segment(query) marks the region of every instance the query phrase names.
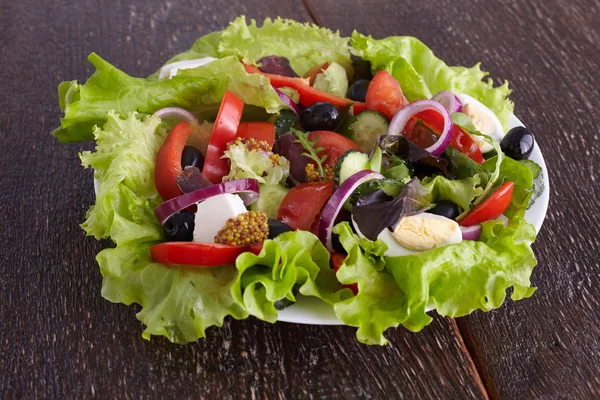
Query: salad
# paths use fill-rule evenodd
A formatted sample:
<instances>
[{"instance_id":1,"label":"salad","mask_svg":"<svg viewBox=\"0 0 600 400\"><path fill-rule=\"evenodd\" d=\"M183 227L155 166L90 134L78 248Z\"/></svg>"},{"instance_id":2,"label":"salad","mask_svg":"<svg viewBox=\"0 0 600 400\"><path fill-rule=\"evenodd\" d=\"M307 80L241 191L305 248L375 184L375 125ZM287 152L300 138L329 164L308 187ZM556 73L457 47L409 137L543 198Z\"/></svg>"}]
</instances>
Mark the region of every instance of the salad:
<instances>
[{"instance_id":1,"label":"salad","mask_svg":"<svg viewBox=\"0 0 600 400\"><path fill-rule=\"evenodd\" d=\"M535 138L524 126L506 130L513 108L507 83L496 87L477 64L472 68L448 66L415 37L396 36L378 40L355 31L349 39L322 27L281 19L266 19L261 26L240 16L225 29L199 38L189 50L174 57L149 78L131 77L92 52L88 59L97 68L87 82L67 81L59 85L60 106L65 114L54 134L61 142L96 141L95 151L79 153L83 166L93 168L97 195L81 226L89 236L114 242L96 256L103 277L102 294L108 301L142 305L137 317L145 326L143 337L163 336L175 343L188 343L204 337L209 326L222 326L225 317L243 319L252 316L274 324L280 310L293 305L299 295L316 297L330 305L343 323L357 328L357 340L369 344L387 344L384 331L400 325L417 332L432 322L431 312L452 318L500 307L510 287L513 301L533 295L530 279L536 260L531 248L537 232L523 217L539 190L540 167L529 159Z\"/></svg>"}]
</instances>

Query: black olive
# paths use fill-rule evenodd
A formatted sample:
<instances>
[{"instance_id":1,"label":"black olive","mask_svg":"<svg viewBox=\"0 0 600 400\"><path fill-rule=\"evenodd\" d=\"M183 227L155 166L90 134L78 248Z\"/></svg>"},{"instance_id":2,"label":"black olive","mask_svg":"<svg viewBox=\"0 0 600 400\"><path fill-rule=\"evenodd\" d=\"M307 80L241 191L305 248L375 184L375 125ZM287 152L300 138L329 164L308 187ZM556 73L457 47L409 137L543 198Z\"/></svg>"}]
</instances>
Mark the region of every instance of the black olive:
<instances>
[{"instance_id":1,"label":"black olive","mask_svg":"<svg viewBox=\"0 0 600 400\"><path fill-rule=\"evenodd\" d=\"M268 228L269 230L268 239L273 239L283 233L288 232L293 230L290 226L276 219L268 219Z\"/></svg>"},{"instance_id":2,"label":"black olive","mask_svg":"<svg viewBox=\"0 0 600 400\"><path fill-rule=\"evenodd\" d=\"M194 219L195 215L193 212L184 210L173 215L164 223L164 230L166 241L193 241L193 234L195 223Z\"/></svg>"},{"instance_id":3,"label":"black olive","mask_svg":"<svg viewBox=\"0 0 600 400\"><path fill-rule=\"evenodd\" d=\"M534 144L535 142L533 134L528 131L525 127L520 126L511 129L503 138L500 144L502 150L507 156L516 160L523 160L528 158L533 150Z\"/></svg>"},{"instance_id":4,"label":"black olive","mask_svg":"<svg viewBox=\"0 0 600 400\"><path fill-rule=\"evenodd\" d=\"M202 170L203 165L204 161L204 157L200 151L194 147L186 145L183 150L181 160L182 168L189 166L196 167Z\"/></svg>"},{"instance_id":5,"label":"black olive","mask_svg":"<svg viewBox=\"0 0 600 400\"><path fill-rule=\"evenodd\" d=\"M359 79L352 83L348 89L347 96L349 99L361 102L365 102L366 98L367 91L370 81L363 79Z\"/></svg>"},{"instance_id":6,"label":"black olive","mask_svg":"<svg viewBox=\"0 0 600 400\"><path fill-rule=\"evenodd\" d=\"M428 211L430 213L442 216L454 220L460 214L459 210L458 205L450 201L443 200L437 203L436 206Z\"/></svg>"},{"instance_id":7,"label":"black olive","mask_svg":"<svg viewBox=\"0 0 600 400\"><path fill-rule=\"evenodd\" d=\"M331 103L325 102L317 102L305 108L300 115L300 123L303 129L307 131L314 131L321 130L334 131L339 125L341 121L341 116L336 106Z\"/></svg>"}]
</instances>

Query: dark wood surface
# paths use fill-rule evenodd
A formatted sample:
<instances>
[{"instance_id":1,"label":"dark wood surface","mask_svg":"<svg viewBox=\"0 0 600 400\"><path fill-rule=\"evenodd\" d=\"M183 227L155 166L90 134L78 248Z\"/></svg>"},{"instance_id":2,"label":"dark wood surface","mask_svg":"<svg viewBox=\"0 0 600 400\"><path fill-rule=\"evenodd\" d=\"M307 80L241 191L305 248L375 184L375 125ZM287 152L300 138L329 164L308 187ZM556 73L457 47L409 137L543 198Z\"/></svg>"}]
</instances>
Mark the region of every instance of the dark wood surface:
<instances>
[{"instance_id":1,"label":"dark wood surface","mask_svg":"<svg viewBox=\"0 0 600 400\"><path fill-rule=\"evenodd\" d=\"M420 0L404 2L348 1L187 1L146 2L0 0L0 269L0 398L371 398L600 398L600 243L597 230L600 225L600 140L599 136L600 68L600 4L592 1L466 2ZM548 216L534 249L539 261L532 280L539 289L533 297L489 313L477 313L456 321L438 318L419 335L400 329L389 332L390 345L382 348L357 344L352 328L263 323L256 320L228 321L222 329L209 329L208 338L186 346L173 345L162 339L143 340L135 314L139 308L109 303L100 297L101 279L94 256L105 244L86 237L79 227L92 200L91 173L80 168L76 154L92 144L59 145L49 134L60 118L56 88L63 79L85 80L92 71L85 58L92 50L132 75L144 76L152 72L170 56L187 48L197 36L222 28L239 13L256 18L279 15L318 23L348 34L354 29L379 37L401 34L416 35L451 64L471 65L478 61L498 80L510 80L517 114L534 130L550 170L551 196Z\"/></svg>"}]
</instances>

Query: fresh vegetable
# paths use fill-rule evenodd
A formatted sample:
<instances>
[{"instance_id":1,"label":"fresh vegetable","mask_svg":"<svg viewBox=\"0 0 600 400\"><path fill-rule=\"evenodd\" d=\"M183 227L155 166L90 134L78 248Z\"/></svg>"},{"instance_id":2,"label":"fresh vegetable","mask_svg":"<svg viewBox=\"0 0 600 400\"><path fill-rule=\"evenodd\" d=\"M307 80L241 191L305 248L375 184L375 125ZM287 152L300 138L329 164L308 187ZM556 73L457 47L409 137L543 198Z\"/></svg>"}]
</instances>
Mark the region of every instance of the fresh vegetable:
<instances>
[{"instance_id":1,"label":"fresh vegetable","mask_svg":"<svg viewBox=\"0 0 600 400\"><path fill-rule=\"evenodd\" d=\"M341 253L335 252L331 252L330 255L331 259L331 263L333 267L336 272L340 269L343 264L346 257L346 255ZM348 288L356 295L358 292L358 287L356 283L348 285L344 286Z\"/></svg>"},{"instance_id":2,"label":"fresh vegetable","mask_svg":"<svg viewBox=\"0 0 600 400\"><path fill-rule=\"evenodd\" d=\"M294 113L294 114L297 119L301 111L296 101L283 91L283 86L281 89L275 88L273 88L279 97L282 103L286 105L290 110L290 111ZM296 95L299 96L299 93L296 92Z\"/></svg>"},{"instance_id":3,"label":"fresh vegetable","mask_svg":"<svg viewBox=\"0 0 600 400\"><path fill-rule=\"evenodd\" d=\"M281 110L275 122L275 130L276 138L278 138L285 134L290 132L290 130L294 125L297 119L297 115L294 111L288 110Z\"/></svg>"},{"instance_id":4,"label":"fresh vegetable","mask_svg":"<svg viewBox=\"0 0 600 400\"><path fill-rule=\"evenodd\" d=\"M300 141L298 131L292 130L277 138L273 147L273 152L287 159L290 163L290 173L288 181L295 185L296 184L306 182L306 166L310 161L310 157L303 156L305 148Z\"/></svg>"},{"instance_id":5,"label":"fresh vegetable","mask_svg":"<svg viewBox=\"0 0 600 400\"><path fill-rule=\"evenodd\" d=\"M267 142L272 148L275 140L275 125L271 123L267 122L246 122L240 124L237 129L236 133L236 137L245 138L253 138L258 140Z\"/></svg>"},{"instance_id":6,"label":"fresh vegetable","mask_svg":"<svg viewBox=\"0 0 600 400\"><path fill-rule=\"evenodd\" d=\"M437 141L433 144L425 149L434 156L440 156L451 142L453 130L453 123L450 115L446 109L439 103L431 100L419 100L407 105L397 112L390 123L388 131L388 135L401 135L406 125L411 118L424 111L434 111L441 115L443 119L443 128Z\"/></svg>"},{"instance_id":7,"label":"fresh vegetable","mask_svg":"<svg viewBox=\"0 0 600 400\"><path fill-rule=\"evenodd\" d=\"M447 177L453 177L451 173L448 169L448 160L433 155L410 141L403 136L389 135L382 138L379 144L385 154L398 156L410 163L414 169L419 169L421 173L428 175L434 172L440 171Z\"/></svg>"},{"instance_id":8,"label":"fresh vegetable","mask_svg":"<svg viewBox=\"0 0 600 400\"><path fill-rule=\"evenodd\" d=\"M210 139L202 172L204 176L214 183L219 183L222 179L229 171L229 166L226 159L221 158L227 147L227 144L235 139L237 130L239 125L244 105L243 101L230 91L226 91L217 116Z\"/></svg>"},{"instance_id":9,"label":"fresh vegetable","mask_svg":"<svg viewBox=\"0 0 600 400\"><path fill-rule=\"evenodd\" d=\"M332 131L337 129L341 121L341 116L336 106L331 103L325 102L318 102L306 107L300 114L300 123L303 129L307 131L312 131L325 130Z\"/></svg>"},{"instance_id":10,"label":"fresh vegetable","mask_svg":"<svg viewBox=\"0 0 600 400\"><path fill-rule=\"evenodd\" d=\"M334 182L322 182L320 183L304 183L294 187L289 192L284 198L279 209L277 219L288 225L293 229L310 230L313 225L319 216L323 207L332 194Z\"/></svg>"},{"instance_id":11,"label":"fresh vegetable","mask_svg":"<svg viewBox=\"0 0 600 400\"><path fill-rule=\"evenodd\" d=\"M346 70L339 64L332 62L324 69L317 74L312 85L319 90L340 97L346 96L348 89L348 82Z\"/></svg>"},{"instance_id":12,"label":"fresh vegetable","mask_svg":"<svg viewBox=\"0 0 600 400\"><path fill-rule=\"evenodd\" d=\"M249 178L254 179L263 184L275 185L285 180L289 173L290 165L287 159L271 152L270 146L265 141L258 141L252 138L242 140L238 138L235 142L229 144L221 157L225 162L229 161L229 172L221 178L224 182L238 179Z\"/></svg>"},{"instance_id":13,"label":"fresh vegetable","mask_svg":"<svg viewBox=\"0 0 600 400\"><path fill-rule=\"evenodd\" d=\"M378 112L374 111L366 110L355 116L349 116L338 131L342 134L350 139L358 145L361 150L368 153L377 145L377 137L388 134L389 127L389 123L386 117Z\"/></svg>"},{"instance_id":14,"label":"fresh vegetable","mask_svg":"<svg viewBox=\"0 0 600 400\"><path fill-rule=\"evenodd\" d=\"M507 156L517 160L521 160L528 159L532 152L535 144L534 136L530 133L528 129L524 127L519 126L512 129L505 135L500 144L502 150Z\"/></svg>"},{"instance_id":15,"label":"fresh vegetable","mask_svg":"<svg viewBox=\"0 0 600 400\"><path fill-rule=\"evenodd\" d=\"M321 157L327 156L325 160L330 166L334 167L340 157L349 150L360 150L357 144L351 140L337 133L329 131L313 131L307 136L310 141L316 141L315 146L317 148L323 148L323 150L318 152L318 156Z\"/></svg>"},{"instance_id":16,"label":"fresh vegetable","mask_svg":"<svg viewBox=\"0 0 600 400\"><path fill-rule=\"evenodd\" d=\"M186 166L177 179L177 185L182 193L188 193L214 185L208 179L201 174L200 169L196 167Z\"/></svg>"},{"instance_id":17,"label":"fresh vegetable","mask_svg":"<svg viewBox=\"0 0 600 400\"><path fill-rule=\"evenodd\" d=\"M400 85L396 79L386 71L379 71L374 77L370 83L366 95L366 100L365 102L367 109L376 111L392 119L400 109L409 104L403 93Z\"/></svg>"},{"instance_id":18,"label":"fresh vegetable","mask_svg":"<svg viewBox=\"0 0 600 400\"><path fill-rule=\"evenodd\" d=\"M351 176L360 171L366 170L370 170L370 162L368 156L364 153L354 150L349 150L339 158L335 168L335 182L338 186L348 179Z\"/></svg>"},{"instance_id":19,"label":"fresh vegetable","mask_svg":"<svg viewBox=\"0 0 600 400\"><path fill-rule=\"evenodd\" d=\"M467 227L460 226L462 227L460 227L462 234L462 239L465 240L473 240L475 241L479 239L481 234L482 228L481 224L477 224Z\"/></svg>"},{"instance_id":20,"label":"fresh vegetable","mask_svg":"<svg viewBox=\"0 0 600 400\"><path fill-rule=\"evenodd\" d=\"M154 245L150 247L151 256L154 261L170 265L182 265L202 267L210 267L234 264L239 255L249 250L249 246L233 246L225 244L188 242L168 242Z\"/></svg>"},{"instance_id":21,"label":"fresh vegetable","mask_svg":"<svg viewBox=\"0 0 600 400\"><path fill-rule=\"evenodd\" d=\"M259 196L259 184L257 180L253 179L238 179L213 185L190 193L186 193L180 196L171 199L160 204L154 211L157 219L162 225L172 215L179 211L184 209L192 205L217 195L227 193L245 193L246 204L251 204Z\"/></svg>"},{"instance_id":22,"label":"fresh vegetable","mask_svg":"<svg viewBox=\"0 0 600 400\"><path fill-rule=\"evenodd\" d=\"M164 233L166 241L192 241L195 224L194 217L195 219L195 214L190 211L183 210L183 211L177 213L168 218L164 225Z\"/></svg>"},{"instance_id":23,"label":"fresh vegetable","mask_svg":"<svg viewBox=\"0 0 600 400\"><path fill-rule=\"evenodd\" d=\"M160 118L173 118L187 121L191 123L195 123L196 125L200 124L197 118L190 112L182 108L178 107L169 107L158 110L153 114Z\"/></svg>"},{"instance_id":24,"label":"fresh vegetable","mask_svg":"<svg viewBox=\"0 0 600 400\"><path fill-rule=\"evenodd\" d=\"M433 100L441 104L447 109L449 113L461 112L462 108L462 103L458 97L448 90L442 90L432 97L432 101Z\"/></svg>"},{"instance_id":25,"label":"fresh vegetable","mask_svg":"<svg viewBox=\"0 0 600 400\"><path fill-rule=\"evenodd\" d=\"M318 137L314 139L310 139L310 134L295 130L291 130L296 138L297 138L296 142L301 145L304 150L301 154L301 158L302 157L312 161L317 168L318 174L321 178L325 177L324 164L328 157L328 154L323 154L326 150L322 147L317 145ZM305 168L305 172L307 167L311 164L307 164Z\"/></svg>"},{"instance_id":26,"label":"fresh vegetable","mask_svg":"<svg viewBox=\"0 0 600 400\"><path fill-rule=\"evenodd\" d=\"M267 73L275 74L285 76L294 77L298 76L292 68L288 59L284 57L270 55L261 58L257 61L260 71Z\"/></svg>"},{"instance_id":27,"label":"fresh vegetable","mask_svg":"<svg viewBox=\"0 0 600 400\"><path fill-rule=\"evenodd\" d=\"M323 71L327 69L329 65L329 61L324 63L320 65L317 65L306 72L303 76L303 78L307 79L308 82L310 86L314 86L314 83L317 76L319 74Z\"/></svg>"},{"instance_id":28,"label":"fresh vegetable","mask_svg":"<svg viewBox=\"0 0 600 400\"><path fill-rule=\"evenodd\" d=\"M514 182L504 182L492 195L470 212L460 221L460 225L466 227L497 218L503 213L505 212L509 205L513 194Z\"/></svg>"},{"instance_id":29,"label":"fresh vegetable","mask_svg":"<svg viewBox=\"0 0 600 400\"><path fill-rule=\"evenodd\" d=\"M158 192L162 199L166 201L180 195L180 191L177 185L177 179L182 171L182 156L186 142L191 132L190 125L186 120L176 125L170 133L158 152L156 159L156 166L154 170L154 181Z\"/></svg>"},{"instance_id":30,"label":"fresh vegetable","mask_svg":"<svg viewBox=\"0 0 600 400\"><path fill-rule=\"evenodd\" d=\"M369 180L376 179L384 179L381 174L368 170L363 170L355 173L348 177L337 189L325 205L321 214L318 226L318 235L321 240L329 251L334 251L332 240L332 230L336 219L342 207L351 195L354 190L363 183Z\"/></svg>"},{"instance_id":31,"label":"fresh vegetable","mask_svg":"<svg viewBox=\"0 0 600 400\"><path fill-rule=\"evenodd\" d=\"M259 188L259 196L257 200L251 204L250 209L253 211L259 211L265 213L269 219L277 218L278 211L283 199L288 193L290 189L278 184L269 185L261 184Z\"/></svg>"}]
</instances>

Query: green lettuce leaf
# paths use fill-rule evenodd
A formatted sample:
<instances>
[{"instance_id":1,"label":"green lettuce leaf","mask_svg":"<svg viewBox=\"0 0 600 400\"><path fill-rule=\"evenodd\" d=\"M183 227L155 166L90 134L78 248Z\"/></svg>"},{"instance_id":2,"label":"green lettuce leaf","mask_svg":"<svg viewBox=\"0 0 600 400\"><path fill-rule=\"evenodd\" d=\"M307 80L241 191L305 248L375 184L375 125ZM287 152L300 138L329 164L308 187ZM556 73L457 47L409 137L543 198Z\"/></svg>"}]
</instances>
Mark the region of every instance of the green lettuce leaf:
<instances>
[{"instance_id":1,"label":"green lettuce leaf","mask_svg":"<svg viewBox=\"0 0 600 400\"><path fill-rule=\"evenodd\" d=\"M329 304L333 304L341 299L351 295L350 291L342 288L336 279L334 270L329 267L329 253L316 236L309 232L300 230L279 235L276 239L265 241L262 250L259 255L245 253L239 256L236 261L236 267L239 272L238 278L232 286L232 294L237 302L244 304L249 313L262 320L273 323L277 320L276 301L284 299L295 301L294 291L296 286L301 294L320 298Z\"/></svg>"},{"instance_id":2,"label":"green lettuce leaf","mask_svg":"<svg viewBox=\"0 0 600 400\"><path fill-rule=\"evenodd\" d=\"M464 241L459 244L441 247L419 254L401 257L386 257L386 269L394 275L395 281L407 300L403 311L410 316L402 323L408 329L418 331L431 322L431 318L426 312L435 309L440 315L452 317L464 316L476 310L488 311L501 306L506 296L506 289L513 287L512 300L518 300L531 296L535 290L530 284L530 277L536 262L531 246L535 238L535 228L523 219L516 216L506 228L501 221L484 222L480 241Z\"/></svg>"},{"instance_id":3,"label":"green lettuce leaf","mask_svg":"<svg viewBox=\"0 0 600 400\"><path fill-rule=\"evenodd\" d=\"M230 172L222 180L227 181L245 178L252 178L257 180L261 183L269 185L275 185L285 180L289 176L290 162L284 157L279 157L278 164L274 166L268 152L256 151L249 151L247 147L242 143L234 143L225 151L222 157L230 160Z\"/></svg>"},{"instance_id":4,"label":"green lettuce leaf","mask_svg":"<svg viewBox=\"0 0 600 400\"><path fill-rule=\"evenodd\" d=\"M329 62L335 62L347 69L351 68L350 49L347 38L340 37L339 33L307 23L300 23L292 20L277 18L273 20L269 18L265 19L262 26L258 27L254 19L247 25L245 17L241 16L234 20L221 34L221 39L218 46L218 51L221 56L235 55L247 64L255 64L260 58L271 55L275 55L287 58L295 72L299 75L303 75L313 67Z\"/></svg>"},{"instance_id":5,"label":"green lettuce leaf","mask_svg":"<svg viewBox=\"0 0 600 400\"><path fill-rule=\"evenodd\" d=\"M341 283L346 284L358 283L358 294L334 304L334 310L339 319L348 325L358 327L357 338L361 343L383 345L388 343L383 334L388 328L400 326L408 317L407 311L407 299L396 283L392 274L382 267L385 265L382 255L388 247L381 241L370 242L355 235L347 221L334 226L334 232L340 236L340 241L348 254L344 262L337 272L337 277Z\"/></svg>"},{"instance_id":6,"label":"green lettuce leaf","mask_svg":"<svg viewBox=\"0 0 600 400\"><path fill-rule=\"evenodd\" d=\"M346 71L341 65L334 62L329 65L327 69L317 75L313 86L318 89L336 96L342 97L346 97L348 89L348 81Z\"/></svg>"},{"instance_id":7,"label":"green lettuce leaf","mask_svg":"<svg viewBox=\"0 0 600 400\"><path fill-rule=\"evenodd\" d=\"M458 205L463 210L468 209L473 199L482 193L483 189L479 187L480 183L480 179L478 175L473 176L457 180L450 180L438 174L437 176L424 178L421 182L424 187L430 190L433 197L433 203L445 200L451 201Z\"/></svg>"},{"instance_id":8,"label":"green lettuce leaf","mask_svg":"<svg viewBox=\"0 0 600 400\"><path fill-rule=\"evenodd\" d=\"M261 107L271 113L276 113L282 106L278 96L269 83L268 79L259 74L247 74L235 57L227 57L198 68L183 70L172 79L166 80L149 79L132 77L108 63L93 52L88 59L97 69L83 86L73 81L63 82L59 87L60 104L65 113L60 126L52 133L62 142L69 142L93 139L93 127L105 123L107 110L114 110L121 115L134 111L146 114L151 114L164 107L181 107L190 111L201 119L214 119L225 90L231 90L247 104Z\"/></svg>"},{"instance_id":9,"label":"green lettuce leaf","mask_svg":"<svg viewBox=\"0 0 600 400\"><path fill-rule=\"evenodd\" d=\"M513 104L508 98L510 92L507 81L501 87L494 87L492 79L483 80L489 73L481 71L479 64L469 68L458 66L448 66L433 53L425 44L413 37L400 36L390 37L378 40L363 35L355 31L352 35L351 45L362 53L363 58L371 62L374 71L387 70L400 82L403 92L410 101L430 98L441 90L450 90L455 93L466 93L479 100L496 114L505 128L509 117L513 111Z\"/></svg>"},{"instance_id":10,"label":"green lettuce leaf","mask_svg":"<svg viewBox=\"0 0 600 400\"><path fill-rule=\"evenodd\" d=\"M86 221L81 225L87 234L100 238L110 237L117 247L104 249L96 257L103 277L102 294L108 300L125 304L138 303L143 307L136 317L146 326L143 336L161 335L176 343L187 343L205 336L205 330L212 325L221 326L225 317L230 315L237 319L246 318L248 314L243 305L231 295L230 288L238 274L234 266L205 269L201 268L171 268L151 261L149 246L163 240L163 230L152 211L160 202L153 178L156 154L165 137L165 133L156 129L160 122L158 117L147 117L140 120L135 112L123 117L112 111L107 113L107 120L103 127L93 130L97 142L96 151L81 153L82 165L94 168L98 186L96 204L88 211Z\"/></svg>"}]
</instances>

